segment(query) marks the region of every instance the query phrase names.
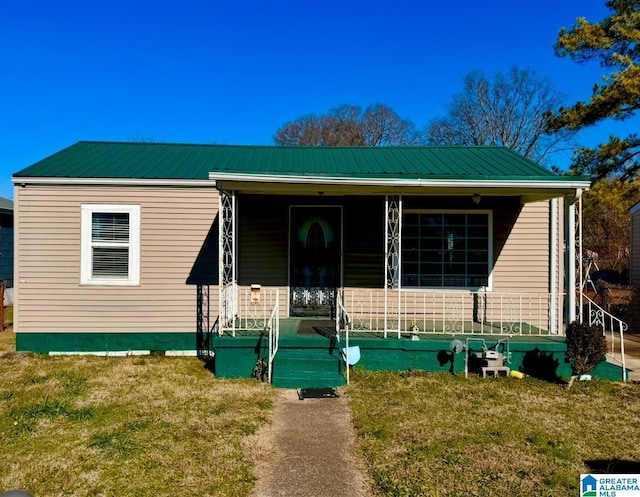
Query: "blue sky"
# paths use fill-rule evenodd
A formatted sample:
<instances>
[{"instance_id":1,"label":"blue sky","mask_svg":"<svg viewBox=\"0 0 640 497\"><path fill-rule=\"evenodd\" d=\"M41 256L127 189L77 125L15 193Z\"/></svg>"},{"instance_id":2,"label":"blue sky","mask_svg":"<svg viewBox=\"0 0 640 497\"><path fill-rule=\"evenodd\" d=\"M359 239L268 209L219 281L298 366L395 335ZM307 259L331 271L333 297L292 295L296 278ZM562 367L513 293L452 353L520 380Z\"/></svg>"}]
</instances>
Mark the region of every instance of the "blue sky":
<instances>
[{"instance_id":1,"label":"blue sky","mask_svg":"<svg viewBox=\"0 0 640 497\"><path fill-rule=\"evenodd\" d=\"M491 74L514 66L529 67L550 78L567 96L567 103L587 98L604 71L596 64L581 65L555 57L552 46L561 27L570 27L579 15L596 22L608 14L603 0L539 0L535 2L459 0L455 2L395 1L215 1L195 0L142 2L134 0L100 2L69 0L0 0L0 113L0 196L12 198L11 174L79 140L134 141L142 139L171 142L238 144L272 144L275 131L284 123L307 113L322 113L341 104L384 103L420 127L444 113L454 93L460 90L463 76L474 69ZM605 141L611 133L626 134L637 119L618 124L607 124L582 134L582 142L591 145Z\"/></svg>"}]
</instances>

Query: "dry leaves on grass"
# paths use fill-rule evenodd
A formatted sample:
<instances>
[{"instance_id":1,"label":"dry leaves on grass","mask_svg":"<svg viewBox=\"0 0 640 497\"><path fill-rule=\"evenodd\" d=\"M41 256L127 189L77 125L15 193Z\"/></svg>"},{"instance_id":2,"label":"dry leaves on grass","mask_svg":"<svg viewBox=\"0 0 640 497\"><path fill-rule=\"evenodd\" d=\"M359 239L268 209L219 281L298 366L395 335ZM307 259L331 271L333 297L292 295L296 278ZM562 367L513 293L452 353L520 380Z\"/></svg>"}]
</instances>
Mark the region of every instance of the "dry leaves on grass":
<instances>
[{"instance_id":1,"label":"dry leaves on grass","mask_svg":"<svg viewBox=\"0 0 640 497\"><path fill-rule=\"evenodd\" d=\"M376 373L360 370L352 376L353 382L349 390L355 425L360 436L363 454L379 491L388 496L457 495L484 496L564 496L578 493L579 474L590 472L589 460L627 460L640 464L640 432L636 429L640 410L640 385L603 381L582 382L568 391L557 385L530 378L520 380L512 378L486 379L435 373L418 373L408 376L382 372Z\"/></svg>"},{"instance_id":2,"label":"dry leaves on grass","mask_svg":"<svg viewBox=\"0 0 640 497\"><path fill-rule=\"evenodd\" d=\"M243 496L249 494L254 483L253 466L242 444L267 421L272 404L272 388L254 381L227 381L214 379L196 358L136 357L132 358L72 357L48 357L29 354L0 359L0 443L3 448L3 457L12 463L0 466L0 489L24 487L35 495L134 495L139 496L176 495L217 495Z\"/></svg>"}]
</instances>

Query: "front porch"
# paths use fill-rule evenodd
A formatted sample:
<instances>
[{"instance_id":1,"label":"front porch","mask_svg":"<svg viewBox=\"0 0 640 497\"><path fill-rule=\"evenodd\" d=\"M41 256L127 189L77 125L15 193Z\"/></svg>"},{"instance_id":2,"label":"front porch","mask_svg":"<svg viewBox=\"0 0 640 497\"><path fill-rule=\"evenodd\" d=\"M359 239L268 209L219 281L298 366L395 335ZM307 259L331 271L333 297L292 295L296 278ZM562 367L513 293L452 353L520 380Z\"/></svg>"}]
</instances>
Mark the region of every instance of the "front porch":
<instances>
[{"instance_id":1,"label":"front porch","mask_svg":"<svg viewBox=\"0 0 640 497\"><path fill-rule=\"evenodd\" d=\"M287 306L280 298L280 289L261 288L258 296L255 288L227 288L227 294L234 293L233 319L213 322L200 354L212 357L215 376L230 378L257 376L282 388L337 387L349 381L341 349L359 347L357 366L372 370L406 371L411 369L479 375L484 351L499 351L504 357L506 366L513 370L548 379L571 376L570 366L564 362L566 345L564 337L548 332L549 311L553 296L549 294L506 294L478 292L434 292L346 289L337 292L336 312L333 318L299 318L281 317L280 305ZM609 363L601 363L592 374L598 378L621 379L621 368Z\"/></svg>"},{"instance_id":2,"label":"front porch","mask_svg":"<svg viewBox=\"0 0 640 497\"><path fill-rule=\"evenodd\" d=\"M442 330L434 334L422 333L417 341L411 332L402 332L400 338L384 338L384 332L355 331L349 334L349 347L360 347L360 359L356 366L372 370L406 371L417 370L463 374L480 374L482 349L494 350L498 349L508 353L506 364L510 369L545 378L562 377L567 378L572 374L569 365L563 362L566 348L564 337L539 334L528 334L509 336L452 333ZM327 327L326 320L319 323L319 330L312 333L307 332L316 323L311 319L285 319L281 321L279 345L272 364L272 384L279 388L305 388L336 387L346 384L345 363L339 352L339 345L321 329ZM268 363L268 333L252 330L236 330L235 338L229 330L213 337L212 344L215 349L214 368L216 376L223 378L249 378L262 355ZM620 367L605 362L600 364L593 372L594 377L616 380L621 378ZM451 350L454 339L468 346L469 355L464 351L457 353Z\"/></svg>"},{"instance_id":3,"label":"front porch","mask_svg":"<svg viewBox=\"0 0 640 497\"><path fill-rule=\"evenodd\" d=\"M248 376L257 362L276 386L287 359L301 371L317 360L327 377L320 381L342 381L342 361L335 348L361 347L361 366L379 369L457 369L460 358L445 359L451 351L451 341L461 338L465 347L465 370L469 371L468 353L522 342L524 349L508 353L513 369L518 369L530 351L553 363L564 346L564 325L576 318L575 290L581 276L575 270L581 247L579 201L581 191L589 185L587 179L560 177L506 149L413 148L409 150L370 149L277 149L278 159L260 165L256 157L209 173L218 190L217 244L218 272L214 295L207 295L207 305L218 314L199 313L198 330L203 334L203 350L215 358L216 374ZM335 323L310 334L297 333L301 323L314 317ZM304 387L310 379L300 378L287 384ZM561 357L555 369L565 366Z\"/></svg>"}]
</instances>

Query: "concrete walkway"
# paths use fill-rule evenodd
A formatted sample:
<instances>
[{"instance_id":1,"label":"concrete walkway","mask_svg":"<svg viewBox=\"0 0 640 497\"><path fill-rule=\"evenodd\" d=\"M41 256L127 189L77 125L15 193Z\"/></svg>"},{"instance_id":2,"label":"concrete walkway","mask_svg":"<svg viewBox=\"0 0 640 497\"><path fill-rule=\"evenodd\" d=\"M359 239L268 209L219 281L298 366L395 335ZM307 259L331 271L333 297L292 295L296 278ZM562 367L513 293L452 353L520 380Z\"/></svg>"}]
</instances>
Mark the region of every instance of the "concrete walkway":
<instances>
[{"instance_id":1,"label":"concrete walkway","mask_svg":"<svg viewBox=\"0 0 640 497\"><path fill-rule=\"evenodd\" d=\"M624 336L625 352L625 358L626 368L632 370L629 376L629 381L640 381L640 336L628 334ZM619 352L619 335L615 334L616 347ZM608 343L610 343L610 333L606 333ZM617 356L618 360L621 356Z\"/></svg>"},{"instance_id":2,"label":"concrete walkway","mask_svg":"<svg viewBox=\"0 0 640 497\"><path fill-rule=\"evenodd\" d=\"M312 399L299 400L296 390L278 390L272 423L261 430L257 436L255 454L256 469L258 480L253 497L295 496L304 497L334 497L338 496L369 497L374 495L367 479L364 465L355 452L355 436L347 399L341 390L338 398Z\"/></svg>"},{"instance_id":3,"label":"concrete walkway","mask_svg":"<svg viewBox=\"0 0 640 497\"><path fill-rule=\"evenodd\" d=\"M356 451L356 438L346 395L340 389L338 398L299 400L296 390L277 390L272 423L266 425L254 439L252 448L258 481L252 497L334 497L338 496L361 497L371 497L375 495L367 476L364 464L358 457ZM631 381L640 381L640 337L626 335L625 340L626 366L633 370L630 376Z\"/></svg>"}]
</instances>

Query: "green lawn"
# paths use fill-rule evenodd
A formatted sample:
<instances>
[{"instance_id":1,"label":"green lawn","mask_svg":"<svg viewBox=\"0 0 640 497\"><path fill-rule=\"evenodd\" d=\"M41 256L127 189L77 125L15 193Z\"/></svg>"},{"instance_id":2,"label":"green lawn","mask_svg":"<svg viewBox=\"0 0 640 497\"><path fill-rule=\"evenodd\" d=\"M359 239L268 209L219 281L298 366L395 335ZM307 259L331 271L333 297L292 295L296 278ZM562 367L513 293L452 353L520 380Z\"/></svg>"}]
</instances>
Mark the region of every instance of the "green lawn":
<instances>
[{"instance_id":1,"label":"green lawn","mask_svg":"<svg viewBox=\"0 0 640 497\"><path fill-rule=\"evenodd\" d=\"M5 354L0 360L0 444L2 456L0 467L0 492L10 488L23 488L39 497L56 495L79 496L148 496L179 495L202 496L247 496L253 488L254 480L250 446L251 436L270 419L273 390L269 386L253 381L223 381L214 379L198 359L153 357L123 358L37 356L29 354Z\"/></svg>"},{"instance_id":2,"label":"green lawn","mask_svg":"<svg viewBox=\"0 0 640 497\"><path fill-rule=\"evenodd\" d=\"M234 381L215 379L196 358L140 357L121 358L41 356L13 352L13 331L0 331L0 492L10 488L24 488L37 496L149 496L172 495L215 496L249 496L255 480L252 458L256 453L253 433L270 422L274 396L273 388L252 380ZM640 471L640 384L603 381L575 382L571 389L531 378L468 378L442 373L375 373L356 368L347 389L360 449L378 494L388 496L480 496L557 496L578 495L580 473Z\"/></svg>"},{"instance_id":3,"label":"green lawn","mask_svg":"<svg viewBox=\"0 0 640 497\"><path fill-rule=\"evenodd\" d=\"M386 496L524 496L558 496L579 495L579 474L619 470L623 465L640 474L640 432L637 428L640 415L640 385L606 381L576 382L568 392L564 387L531 378L520 380L513 378L484 379L477 377L467 378L441 373L374 373L358 370L352 377L352 383L348 390L356 428L360 436L362 452L378 490Z\"/></svg>"}]
</instances>

